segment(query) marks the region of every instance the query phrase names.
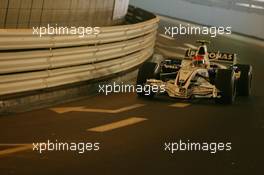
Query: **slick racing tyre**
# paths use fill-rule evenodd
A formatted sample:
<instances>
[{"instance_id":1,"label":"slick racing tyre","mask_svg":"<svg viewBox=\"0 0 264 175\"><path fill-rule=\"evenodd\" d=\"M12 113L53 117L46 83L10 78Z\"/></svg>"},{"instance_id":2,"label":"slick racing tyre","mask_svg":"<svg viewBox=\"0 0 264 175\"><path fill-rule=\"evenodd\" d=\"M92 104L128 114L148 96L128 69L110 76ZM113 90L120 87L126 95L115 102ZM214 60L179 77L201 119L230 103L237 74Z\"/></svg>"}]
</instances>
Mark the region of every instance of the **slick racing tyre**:
<instances>
[{"instance_id":1,"label":"slick racing tyre","mask_svg":"<svg viewBox=\"0 0 264 175\"><path fill-rule=\"evenodd\" d=\"M157 63L151 62L145 62L140 68L138 74L137 81L137 85L144 87L146 86L147 79L152 79L150 78L157 79L159 78L159 65ZM138 96L141 97L152 97L156 94L153 92L145 92L144 90L147 90L146 88L142 88L144 89L142 92L137 92ZM151 89L147 89L149 90Z\"/></svg>"},{"instance_id":2,"label":"slick racing tyre","mask_svg":"<svg viewBox=\"0 0 264 175\"><path fill-rule=\"evenodd\" d=\"M243 96L250 96L251 92L251 90L252 84L251 86L252 80L252 70L253 70L251 65L245 65L240 64L236 65L238 69L240 72L240 78L238 80L237 85L237 89L238 95Z\"/></svg>"},{"instance_id":3,"label":"slick racing tyre","mask_svg":"<svg viewBox=\"0 0 264 175\"><path fill-rule=\"evenodd\" d=\"M234 103L236 95L236 90L235 75L234 71L229 69L220 69L217 71L215 84L217 89L220 91L220 98L217 98L216 101L217 103L226 104L230 104Z\"/></svg>"}]
</instances>

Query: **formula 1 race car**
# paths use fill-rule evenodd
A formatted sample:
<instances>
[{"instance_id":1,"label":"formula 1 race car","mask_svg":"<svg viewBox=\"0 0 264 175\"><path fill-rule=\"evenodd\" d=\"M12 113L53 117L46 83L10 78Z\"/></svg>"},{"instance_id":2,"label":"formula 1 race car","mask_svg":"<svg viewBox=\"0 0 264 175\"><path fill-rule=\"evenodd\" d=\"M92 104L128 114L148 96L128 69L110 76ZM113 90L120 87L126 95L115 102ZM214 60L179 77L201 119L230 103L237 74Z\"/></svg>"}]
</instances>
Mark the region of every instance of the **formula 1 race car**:
<instances>
[{"instance_id":1,"label":"formula 1 race car","mask_svg":"<svg viewBox=\"0 0 264 175\"><path fill-rule=\"evenodd\" d=\"M138 96L143 97L152 97L157 93L162 93L167 94L171 97L186 99L197 98L214 98L218 102L226 104L231 104L234 102L236 95L245 96L249 96L251 92L252 70L252 66L250 65L237 64L237 58L236 54L216 52L207 52L207 45L209 42L203 40L199 40L200 46L198 50L188 49L184 59L178 59L172 58L166 59L158 63L152 62L145 62L139 70L137 81L137 85L155 87L159 90L151 93L138 92Z\"/></svg>"}]
</instances>

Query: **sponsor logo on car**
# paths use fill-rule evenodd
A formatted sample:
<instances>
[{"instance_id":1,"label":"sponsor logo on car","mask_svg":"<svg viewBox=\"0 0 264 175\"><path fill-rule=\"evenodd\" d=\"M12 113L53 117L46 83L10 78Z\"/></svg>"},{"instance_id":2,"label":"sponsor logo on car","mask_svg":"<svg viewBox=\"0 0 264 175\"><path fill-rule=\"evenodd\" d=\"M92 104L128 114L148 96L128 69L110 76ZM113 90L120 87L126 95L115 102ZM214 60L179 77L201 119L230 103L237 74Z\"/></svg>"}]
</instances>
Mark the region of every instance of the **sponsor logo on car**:
<instances>
[{"instance_id":1,"label":"sponsor logo on car","mask_svg":"<svg viewBox=\"0 0 264 175\"><path fill-rule=\"evenodd\" d=\"M234 61L236 57L236 54L224 53L222 53L218 51L219 52L208 52L208 56L210 60L216 60L214 59L225 61ZM192 49L188 49L185 56L188 58L191 58L195 56L197 52L197 50Z\"/></svg>"}]
</instances>

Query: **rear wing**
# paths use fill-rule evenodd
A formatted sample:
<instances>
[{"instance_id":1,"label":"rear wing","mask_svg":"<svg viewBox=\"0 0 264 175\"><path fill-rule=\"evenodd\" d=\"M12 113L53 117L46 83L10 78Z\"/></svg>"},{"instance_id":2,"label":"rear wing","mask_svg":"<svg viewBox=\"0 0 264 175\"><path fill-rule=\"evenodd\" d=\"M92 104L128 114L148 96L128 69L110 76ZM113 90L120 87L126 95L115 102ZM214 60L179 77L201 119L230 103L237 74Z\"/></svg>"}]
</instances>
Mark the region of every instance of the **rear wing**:
<instances>
[{"instance_id":1,"label":"rear wing","mask_svg":"<svg viewBox=\"0 0 264 175\"><path fill-rule=\"evenodd\" d=\"M208 55L210 62L216 62L226 64L236 64L237 62L237 54L225 53L219 52L219 51L217 52L208 52ZM193 49L189 49L186 51L185 58L190 59L191 59L195 56L198 51L198 50Z\"/></svg>"}]
</instances>

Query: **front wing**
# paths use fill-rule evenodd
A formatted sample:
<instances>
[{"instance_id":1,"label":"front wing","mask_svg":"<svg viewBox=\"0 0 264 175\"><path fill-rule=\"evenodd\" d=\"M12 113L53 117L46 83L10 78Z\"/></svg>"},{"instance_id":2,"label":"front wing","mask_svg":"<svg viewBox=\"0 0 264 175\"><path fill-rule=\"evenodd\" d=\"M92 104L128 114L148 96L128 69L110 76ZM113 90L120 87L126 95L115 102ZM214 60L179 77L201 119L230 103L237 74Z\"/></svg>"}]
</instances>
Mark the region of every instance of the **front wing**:
<instances>
[{"instance_id":1,"label":"front wing","mask_svg":"<svg viewBox=\"0 0 264 175\"><path fill-rule=\"evenodd\" d=\"M211 83L207 83L199 85L192 86L191 88L187 88L178 86L174 83L176 82L172 80L165 82L164 82L160 80L153 79L149 79L148 81L147 79L147 84L153 86L158 86L161 92L166 92L170 97L177 98L188 99L192 97L199 98L219 98L218 93L219 95L219 92L215 86L210 84Z\"/></svg>"}]
</instances>

